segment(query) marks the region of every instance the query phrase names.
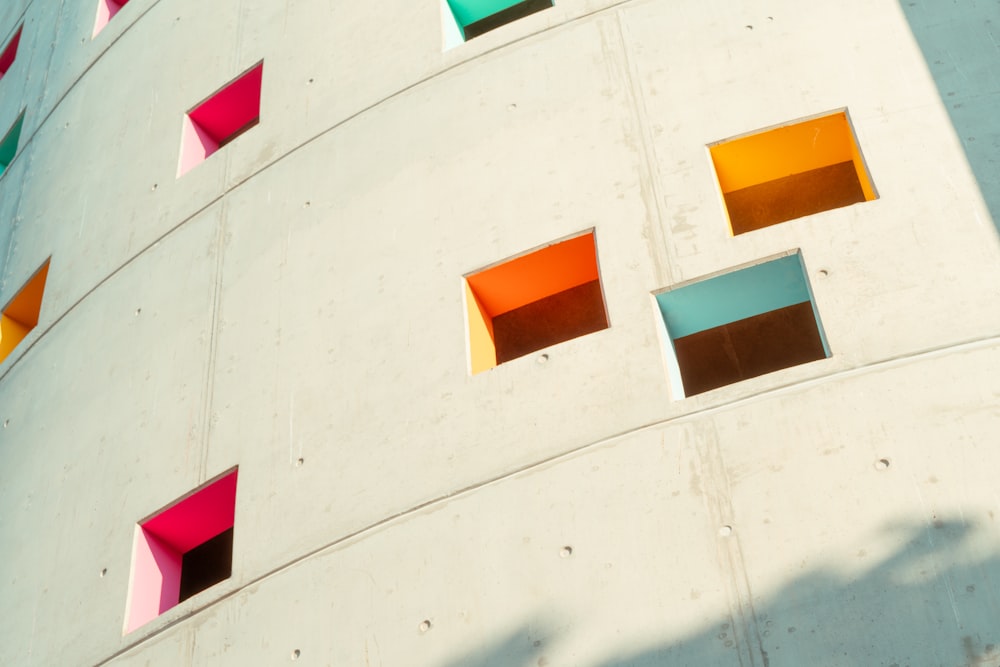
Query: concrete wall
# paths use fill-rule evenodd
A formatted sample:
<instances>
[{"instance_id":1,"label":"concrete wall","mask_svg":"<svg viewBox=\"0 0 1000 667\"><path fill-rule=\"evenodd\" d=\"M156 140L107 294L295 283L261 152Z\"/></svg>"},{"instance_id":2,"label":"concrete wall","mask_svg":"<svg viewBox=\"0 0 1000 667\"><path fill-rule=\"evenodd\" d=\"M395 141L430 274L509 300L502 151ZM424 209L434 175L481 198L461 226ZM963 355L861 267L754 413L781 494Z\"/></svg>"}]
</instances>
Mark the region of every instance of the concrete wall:
<instances>
[{"instance_id":1,"label":"concrete wall","mask_svg":"<svg viewBox=\"0 0 1000 667\"><path fill-rule=\"evenodd\" d=\"M792 0L570 0L445 51L438 1L390 0L374 4L131 0L93 40L94 2L19 1L0 7L0 34L25 24L17 60L0 82L0 131L26 110L19 154L0 179L0 304L6 304L48 256L51 260L39 324L0 368L0 665L225 665L618 666L689 665L1000 665L1000 502L996 490L1000 339L1000 252L983 156L956 134L939 65L928 68L927 41L965 31L987 41L1000 14L994 2L916 15L930 0L803 3ZM670 391L653 293L667 286L799 248L832 356L678 401ZM733 237L730 233L706 145L748 131L847 107L879 198ZM477 375L468 374L462 276L510 256L593 227L610 328L509 362ZM233 576L123 635L135 523L238 464ZM175 178L182 116L191 106L263 59L261 123L181 178ZM965 97L998 95L996 49L964 50ZM974 119L988 136L1000 136L994 121L981 112Z\"/></svg>"}]
</instances>

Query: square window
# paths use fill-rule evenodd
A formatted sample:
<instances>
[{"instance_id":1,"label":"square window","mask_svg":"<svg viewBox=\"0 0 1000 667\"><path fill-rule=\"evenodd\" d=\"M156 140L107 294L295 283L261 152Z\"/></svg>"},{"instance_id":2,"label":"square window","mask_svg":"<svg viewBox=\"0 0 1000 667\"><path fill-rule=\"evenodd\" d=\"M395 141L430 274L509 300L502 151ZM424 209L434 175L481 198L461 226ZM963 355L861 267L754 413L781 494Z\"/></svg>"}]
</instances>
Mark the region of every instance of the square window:
<instances>
[{"instance_id":1,"label":"square window","mask_svg":"<svg viewBox=\"0 0 1000 667\"><path fill-rule=\"evenodd\" d=\"M830 356L799 253L795 252L779 258L736 270L672 287L655 295L671 352L667 364L674 396L682 398L779 370Z\"/></svg>"},{"instance_id":2,"label":"square window","mask_svg":"<svg viewBox=\"0 0 1000 667\"><path fill-rule=\"evenodd\" d=\"M470 360L470 370L474 374L546 347L607 328L608 321L598 270L594 232L587 233L531 251L466 276L465 281Z\"/></svg>"},{"instance_id":3,"label":"square window","mask_svg":"<svg viewBox=\"0 0 1000 667\"><path fill-rule=\"evenodd\" d=\"M709 148L733 234L740 234L801 217L877 198L846 111L790 123L713 144Z\"/></svg>"},{"instance_id":4,"label":"square window","mask_svg":"<svg viewBox=\"0 0 1000 667\"><path fill-rule=\"evenodd\" d=\"M50 259L45 262L18 292L0 315L0 364L38 323Z\"/></svg>"},{"instance_id":5,"label":"square window","mask_svg":"<svg viewBox=\"0 0 1000 667\"><path fill-rule=\"evenodd\" d=\"M24 112L23 110L17 119L0 141L0 174L2 174L13 160L17 152L22 127L24 118Z\"/></svg>"},{"instance_id":6,"label":"square window","mask_svg":"<svg viewBox=\"0 0 1000 667\"><path fill-rule=\"evenodd\" d=\"M446 0L448 12L454 20L462 39L466 41L509 23L553 6L553 0Z\"/></svg>"},{"instance_id":7,"label":"square window","mask_svg":"<svg viewBox=\"0 0 1000 667\"><path fill-rule=\"evenodd\" d=\"M261 62L197 105L184 116L183 122L178 177L184 174L243 133L259 123L263 62Z\"/></svg>"},{"instance_id":8,"label":"square window","mask_svg":"<svg viewBox=\"0 0 1000 667\"><path fill-rule=\"evenodd\" d=\"M13 36L7 43L0 54L0 79L5 75L15 60L23 27L23 25L18 27Z\"/></svg>"},{"instance_id":9,"label":"square window","mask_svg":"<svg viewBox=\"0 0 1000 667\"><path fill-rule=\"evenodd\" d=\"M116 14L127 4L128 0L98 0L98 6L94 29L92 35L92 39L98 35L107 25Z\"/></svg>"},{"instance_id":10,"label":"square window","mask_svg":"<svg viewBox=\"0 0 1000 667\"><path fill-rule=\"evenodd\" d=\"M173 503L137 525L135 534L125 632L132 632L184 600L230 577L232 568L233 530L234 525L237 470L233 470Z\"/></svg>"}]
</instances>

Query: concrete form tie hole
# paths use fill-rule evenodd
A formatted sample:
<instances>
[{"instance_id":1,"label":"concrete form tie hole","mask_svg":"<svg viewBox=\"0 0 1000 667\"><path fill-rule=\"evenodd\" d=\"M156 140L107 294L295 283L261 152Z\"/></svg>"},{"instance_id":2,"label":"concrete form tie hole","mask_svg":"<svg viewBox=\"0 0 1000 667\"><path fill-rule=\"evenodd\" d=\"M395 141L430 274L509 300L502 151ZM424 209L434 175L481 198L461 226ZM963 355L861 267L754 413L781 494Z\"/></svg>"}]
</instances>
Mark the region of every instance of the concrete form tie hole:
<instances>
[{"instance_id":1,"label":"concrete form tie hole","mask_svg":"<svg viewBox=\"0 0 1000 667\"><path fill-rule=\"evenodd\" d=\"M875 470L887 470L890 466L890 460L887 458L879 458L875 463Z\"/></svg>"},{"instance_id":2,"label":"concrete form tie hole","mask_svg":"<svg viewBox=\"0 0 1000 667\"><path fill-rule=\"evenodd\" d=\"M291 653L291 660L296 660L300 657L301 653L299 649L294 649Z\"/></svg>"},{"instance_id":3,"label":"concrete form tie hole","mask_svg":"<svg viewBox=\"0 0 1000 667\"><path fill-rule=\"evenodd\" d=\"M537 359L537 363L539 364L543 364L547 363L549 359L549 355L547 354L541 354Z\"/></svg>"},{"instance_id":4,"label":"concrete form tie hole","mask_svg":"<svg viewBox=\"0 0 1000 667\"><path fill-rule=\"evenodd\" d=\"M420 623L418 627L420 633L424 633L428 632L431 628L432 624L430 620L426 619Z\"/></svg>"},{"instance_id":5,"label":"concrete form tie hole","mask_svg":"<svg viewBox=\"0 0 1000 667\"><path fill-rule=\"evenodd\" d=\"M3 423L3 428L8 428L10 421L9 419L5 419Z\"/></svg>"},{"instance_id":6,"label":"concrete form tie hole","mask_svg":"<svg viewBox=\"0 0 1000 667\"><path fill-rule=\"evenodd\" d=\"M296 460L295 465L297 467L301 467L304 463L304 458L301 457Z\"/></svg>"},{"instance_id":7,"label":"concrete form tie hole","mask_svg":"<svg viewBox=\"0 0 1000 667\"><path fill-rule=\"evenodd\" d=\"M720 527L718 533L720 537L728 537L732 535L733 529L731 525L724 525Z\"/></svg>"},{"instance_id":8,"label":"concrete form tie hole","mask_svg":"<svg viewBox=\"0 0 1000 667\"><path fill-rule=\"evenodd\" d=\"M572 546L564 546L560 551L560 558L567 558L571 556L573 552Z\"/></svg>"},{"instance_id":9,"label":"concrete form tie hole","mask_svg":"<svg viewBox=\"0 0 1000 667\"><path fill-rule=\"evenodd\" d=\"M99 576L101 577L99 578L103 578L106 576L107 572L107 568L103 568L100 572Z\"/></svg>"}]
</instances>

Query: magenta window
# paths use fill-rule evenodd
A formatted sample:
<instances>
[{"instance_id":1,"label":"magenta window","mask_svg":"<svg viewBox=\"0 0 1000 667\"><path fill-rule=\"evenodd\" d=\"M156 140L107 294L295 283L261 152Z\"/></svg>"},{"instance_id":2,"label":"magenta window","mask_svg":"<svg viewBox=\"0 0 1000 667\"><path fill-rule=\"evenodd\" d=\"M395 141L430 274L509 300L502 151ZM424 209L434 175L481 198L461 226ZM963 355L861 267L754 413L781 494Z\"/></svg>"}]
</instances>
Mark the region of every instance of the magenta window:
<instances>
[{"instance_id":1,"label":"magenta window","mask_svg":"<svg viewBox=\"0 0 1000 667\"><path fill-rule=\"evenodd\" d=\"M127 4L128 0L98 0L98 8L92 38L96 37L100 31L104 29L113 17Z\"/></svg>"},{"instance_id":2,"label":"magenta window","mask_svg":"<svg viewBox=\"0 0 1000 667\"><path fill-rule=\"evenodd\" d=\"M259 122L263 65L262 61L186 113L183 122L180 155L177 177L181 176L202 162L211 155Z\"/></svg>"},{"instance_id":3,"label":"magenta window","mask_svg":"<svg viewBox=\"0 0 1000 667\"><path fill-rule=\"evenodd\" d=\"M16 31L11 39L7 43L0 54L0 79L5 75L13 63L16 57L23 26L20 26Z\"/></svg>"},{"instance_id":4,"label":"magenta window","mask_svg":"<svg viewBox=\"0 0 1000 667\"><path fill-rule=\"evenodd\" d=\"M134 542L129 596L125 628L126 633L137 629L189 597L230 577L232 567L232 550L237 470L233 470L173 503L137 525Z\"/></svg>"}]
</instances>

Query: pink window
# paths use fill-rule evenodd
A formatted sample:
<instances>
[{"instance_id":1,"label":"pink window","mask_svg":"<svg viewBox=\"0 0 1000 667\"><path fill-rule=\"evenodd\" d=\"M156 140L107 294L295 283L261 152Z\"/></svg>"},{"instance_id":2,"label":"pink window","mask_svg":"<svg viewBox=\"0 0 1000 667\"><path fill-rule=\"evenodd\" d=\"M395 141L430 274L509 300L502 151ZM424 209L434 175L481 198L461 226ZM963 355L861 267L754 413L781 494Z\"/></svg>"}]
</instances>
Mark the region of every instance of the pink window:
<instances>
[{"instance_id":1,"label":"pink window","mask_svg":"<svg viewBox=\"0 0 1000 667\"><path fill-rule=\"evenodd\" d=\"M5 75L15 60L23 27L23 25L19 27L0 53L0 79Z\"/></svg>"},{"instance_id":2,"label":"pink window","mask_svg":"<svg viewBox=\"0 0 1000 667\"><path fill-rule=\"evenodd\" d=\"M96 37L100 31L104 29L113 17L127 4L128 0L98 0L98 8L92 38Z\"/></svg>"},{"instance_id":3,"label":"pink window","mask_svg":"<svg viewBox=\"0 0 1000 667\"><path fill-rule=\"evenodd\" d=\"M233 470L170 505L137 525L134 542L129 596L125 632L131 632L188 598L231 576L237 470Z\"/></svg>"},{"instance_id":4,"label":"pink window","mask_svg":"<svg viewBox=\"0 0 1000 667\"><path fill-rule=\"evenodd\" d=\"M200 103L185 115L183 122L180 155L177 177L181 176L202 162L211 155L259 122L263 64L261 62Z\"/></svg>"}]
</instances>

